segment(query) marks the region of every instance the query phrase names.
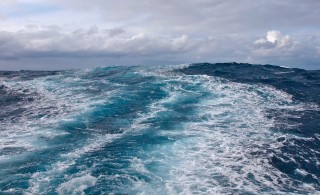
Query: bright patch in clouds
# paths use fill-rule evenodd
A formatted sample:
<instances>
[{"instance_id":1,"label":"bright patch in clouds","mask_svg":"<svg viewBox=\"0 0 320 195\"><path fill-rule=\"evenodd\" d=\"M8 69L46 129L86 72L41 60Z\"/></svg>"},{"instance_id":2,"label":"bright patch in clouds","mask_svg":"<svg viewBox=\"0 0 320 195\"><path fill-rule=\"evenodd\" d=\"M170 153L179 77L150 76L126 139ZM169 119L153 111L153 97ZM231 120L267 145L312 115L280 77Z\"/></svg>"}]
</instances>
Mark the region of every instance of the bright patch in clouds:
<instances>
[{"instance_id":1,"label":"bright patch in clouds","mask_svg":"<svg viewBox=\"0 0 320 195\"><path fill-rule=\"evenodd\" d=\"M163 1L157 0L139 1L135 0L129 1L94 0L90 1L66 0L0 0L0 69L40 69L75 68L109 65L128 65L132 64L141 65L189 63L206 61L213 62L236 61L252 63L266 63L305 68L320 69L320 39L320 12L315 8L320 7L320 1L280 0L258 1L244 0L238 1L234 0L226 1L219 0L179 1Z\"/></svg>"},{"instance_id":2,"label":"bright patch in clouds","mask_svg":"<svg viewBox=\"0 0 320 195\"><path fill-rule=\"evenodd\" d=\"M260 40L255 41L255 44L261 45L266 44L270 44L270 43L276 47L284 47L290 45L292 43L289 35L287 35L283 36L280 31L278 31L272 30L267 32L266 38L258 39Z\"/></svg>"}]
</instances>

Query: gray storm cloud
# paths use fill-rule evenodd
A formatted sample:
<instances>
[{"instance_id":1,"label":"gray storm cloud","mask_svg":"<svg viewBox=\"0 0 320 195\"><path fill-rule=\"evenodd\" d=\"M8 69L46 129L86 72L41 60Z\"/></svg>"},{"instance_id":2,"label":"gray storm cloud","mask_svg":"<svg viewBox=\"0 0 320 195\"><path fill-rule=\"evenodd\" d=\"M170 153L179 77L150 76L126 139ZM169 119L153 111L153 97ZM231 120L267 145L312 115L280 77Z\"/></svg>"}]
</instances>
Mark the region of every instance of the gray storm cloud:
<instances>
[{"instance_id":1,"label":"gray storm cloud","mask_svg":"<svg viewBox=\"0 0 320 195\"><path fill-rule=\"evenodd\" d=\"M73 68L91 66L126 64L148 65L166 63L173 63L237 61L253 63L266 63L305 68L320 68L320 40L320 1L314 0L305 1L295 0L276 0L265 1L261 0L253 1L245 0L237 1L233 0L165 1L155 0L135 1L124 1L96 0L79 2L75 0L64 1L60 0L18 0L14 1L1 1L0 6L0 58L0 69L18 69L29 68L51 69L54 64L61 63L66 64L58 68ZM25 10L22 15L18 10Z\"/></svg>"}]
</instances>

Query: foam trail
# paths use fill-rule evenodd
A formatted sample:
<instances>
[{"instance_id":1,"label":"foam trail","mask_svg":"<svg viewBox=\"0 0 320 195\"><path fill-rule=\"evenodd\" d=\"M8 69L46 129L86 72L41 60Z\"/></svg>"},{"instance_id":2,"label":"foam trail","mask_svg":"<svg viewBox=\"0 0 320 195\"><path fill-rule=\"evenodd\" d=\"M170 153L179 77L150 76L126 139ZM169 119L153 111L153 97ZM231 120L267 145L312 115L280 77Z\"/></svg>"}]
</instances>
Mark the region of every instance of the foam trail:
<instances>
[{"instance_id":1,"label":"foam trail","mask_svg":"<svg viewBox=\"0 0 320 195\"><path fill-rule=\"evenodd\" d=\"M0 97L0 193L33 194L291 194L316 194L320 191L319 152L320 135L317 131L320 111L317 96L316 80L318 73L270 66L254 66L246 64L242 66L233 63L229 65L215 65L205 64L200 66L188 65L160 67L105 67L77 71L47 72L24 72L0 73L0 93L5 94ZM306 83L312 88L312 92L302 86ZM242 76L253 70L258 74ZM4 99L8 104L1 104ZM290 87L295 84L297 89Z\"/></svg>"},{"instance_id":2,"label":"foam trail","mask_svg":"<svg viewBox=\"0 0 320 195\"><path fill-rule=\"evenodd\" d=\"M202 194L230 193L238 190L249 193L259 193L262 188L273 193L282 193L281 183L286 183L292 188L314 192L316 188L308 187L301 183L296 187L295 181L285 176L271 165L269 159L271 154L266 150L276 150L281 147L281 143L276 142L276 138L286 136L280 132L272 131L275 121L266 117L267 110L273 108L295 110L316 109L312 106L293 103L290 95L270 87L232 83L216 78L205 76L193 76L184 78L178 77L179 85L173 87L171 93L189 95L195 92L181 89L181 81L196 85L201 85L212 94L207 98L195 105L198 110L195 117L200 122L185 122L182 129L173 131L159 131L159 134L171 137L178 134L180 138L172 146L164 147L156 147L149 152L148 159L142 162L138 158L139 166L133 165L144 173L146 169L145 165L152 163L159 163L171 167L159 171L169 171L169 175L164 177L162 172L156 174L162 178L166 191L159 187L158 192L174 194L189 194L198 193ZM136 185L137 189L145 189L139 192L143 194L151 193L155 186L151 187L149 183L138 182ZM162 161L157 157L160 152Z\"/></svg>"}]
</instances>

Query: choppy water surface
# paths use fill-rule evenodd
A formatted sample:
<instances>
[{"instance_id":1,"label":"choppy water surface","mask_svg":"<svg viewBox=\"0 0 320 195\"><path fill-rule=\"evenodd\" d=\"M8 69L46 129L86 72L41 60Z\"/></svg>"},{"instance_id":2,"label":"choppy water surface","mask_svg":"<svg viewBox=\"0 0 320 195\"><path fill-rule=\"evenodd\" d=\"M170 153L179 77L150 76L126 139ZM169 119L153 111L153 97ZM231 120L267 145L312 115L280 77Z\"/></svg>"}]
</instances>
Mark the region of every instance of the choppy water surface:
<instances>
[{"instance_id":1,"label":"choppy water surface","mask_svg":"<svg viewBox=\"0 0 320 195\"><path fill-rule=\"evenodd\" d=\"M233 64L201 64L159 67L110 67L82 70L75 70L48 72L34 71L0 72L0 192L7 194L109 194L238 194L292 194L320 193L320 71L309 71L298 69L231 63Z\"/></svg>"}]
</instances>

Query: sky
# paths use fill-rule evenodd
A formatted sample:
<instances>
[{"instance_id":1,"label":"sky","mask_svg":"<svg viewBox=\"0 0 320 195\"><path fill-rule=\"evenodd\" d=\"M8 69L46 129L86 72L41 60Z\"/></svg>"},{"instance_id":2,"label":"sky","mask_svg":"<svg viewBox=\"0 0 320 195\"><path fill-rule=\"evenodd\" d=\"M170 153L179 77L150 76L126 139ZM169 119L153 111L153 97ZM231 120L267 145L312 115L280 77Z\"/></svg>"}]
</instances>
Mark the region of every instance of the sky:
<instances>
[{"instance_id":1,"label":"sky","mask_svg":"<svg viewBox=\"0 0 320 195\"><path fill-rule=\"evenodd\" d=\"M320 0L186 0L182 1L174 0L132 0L128 1L120 0L115 1L105 0L0 0L0 70L16 70L27 69L48 70L117 65L157 65L180 64L203 62L241 62L257 64L270 64L308 69L320 69Z\"/></svg>"}]
</instances>

